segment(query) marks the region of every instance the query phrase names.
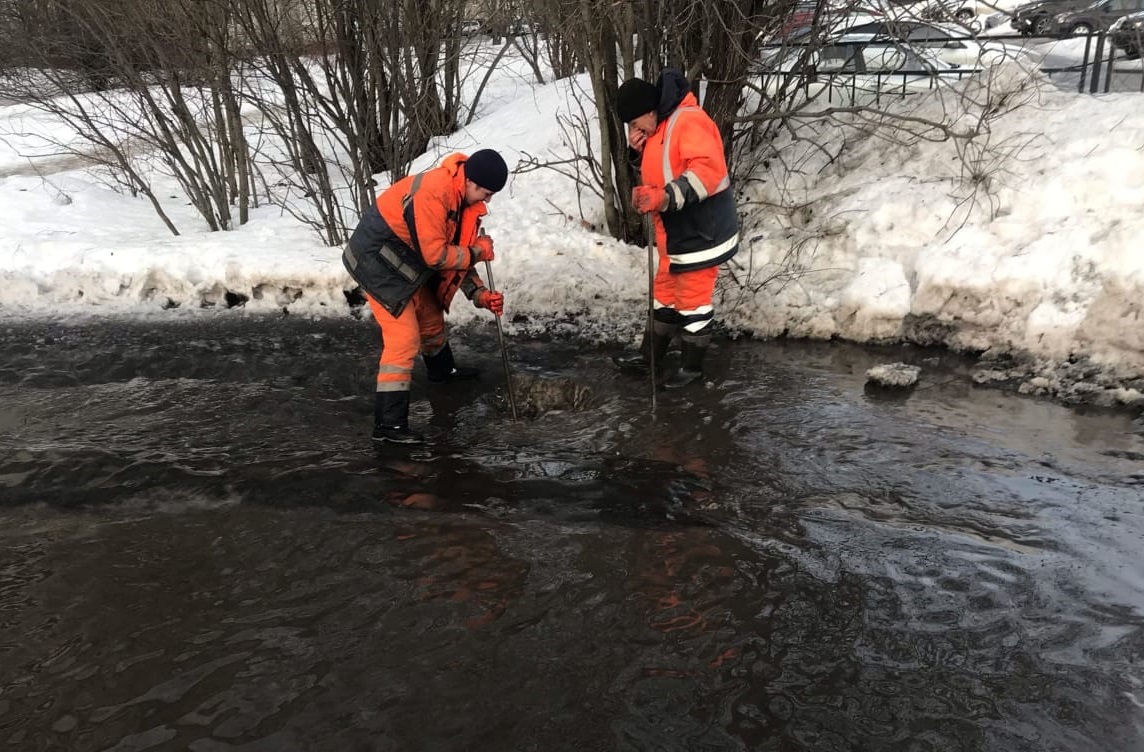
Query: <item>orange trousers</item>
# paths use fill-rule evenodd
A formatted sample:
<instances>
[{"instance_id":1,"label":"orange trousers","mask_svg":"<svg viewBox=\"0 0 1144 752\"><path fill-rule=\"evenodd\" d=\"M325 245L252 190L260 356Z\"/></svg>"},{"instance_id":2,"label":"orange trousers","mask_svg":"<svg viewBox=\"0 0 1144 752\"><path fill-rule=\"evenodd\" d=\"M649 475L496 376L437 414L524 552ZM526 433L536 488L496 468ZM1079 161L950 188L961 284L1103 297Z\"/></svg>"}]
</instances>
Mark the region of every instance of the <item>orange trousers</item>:
<instances>
[{"instance_id":1,"label":"orange trousers","mask_svg":"<svg viewBox=\"0 0 1144 752\"><path fill-rule=\"evenodd\" d=\"M718 266L676 273L669 272L669 261L666 253L660 245L658 252L658 266L654 281L653 296L655 309L668 308L675 310L679 315L679 320L685 331L696 334L702 331L714 319L713 297L718 271Z\"/></svg>"},{"instance_id":2,"label":"orange trousers","mask_svg":"<svg viewBox=\"0 0 1144 752\"><path fill-rule=\"evenodd\" d=\"M425 285L418 289L399 316L395 317L371 296L366 296L375 320L380 327L382 340L382 348L377 377L377 392L409 391L415 358L419 353L434 355L445 346L447 334L443 309L430 285Z\"/></svg>"}]
</instances>

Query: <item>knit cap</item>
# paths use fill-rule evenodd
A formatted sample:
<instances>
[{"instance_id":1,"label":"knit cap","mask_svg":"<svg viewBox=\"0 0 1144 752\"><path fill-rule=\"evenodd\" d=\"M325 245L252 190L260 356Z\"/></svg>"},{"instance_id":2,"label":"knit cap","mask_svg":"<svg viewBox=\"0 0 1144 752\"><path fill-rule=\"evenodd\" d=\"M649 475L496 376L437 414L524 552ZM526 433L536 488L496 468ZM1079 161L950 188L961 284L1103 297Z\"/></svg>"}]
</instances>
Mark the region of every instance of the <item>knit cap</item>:
<instances>
[{"instance_id":1,"label":"knit cap","mask_svg":"<svg viewBox=\"0 0 1144 752\"><path fill-rule=\"evenodd\" d=\"M508 171L506 163L497 151L490 149L482 149L473 153L464 164L465 177L481 187L498 193L505 185L507 181Z\"/></svg>"}]
</instances>

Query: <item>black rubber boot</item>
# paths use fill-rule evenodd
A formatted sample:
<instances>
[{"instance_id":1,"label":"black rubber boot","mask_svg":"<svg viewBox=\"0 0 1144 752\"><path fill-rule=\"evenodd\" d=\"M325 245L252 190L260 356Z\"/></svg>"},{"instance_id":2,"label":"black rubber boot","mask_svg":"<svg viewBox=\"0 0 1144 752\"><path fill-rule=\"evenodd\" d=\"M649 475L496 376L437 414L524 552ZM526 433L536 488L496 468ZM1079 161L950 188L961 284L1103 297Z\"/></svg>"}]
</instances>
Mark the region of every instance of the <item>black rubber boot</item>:
<instances>
[{"instance_id":1,"label":"black rubber boot","mask_svg":"<svg viewBox=\"0 0 1144 752\"><path fill-rule=\"evenodd\" d=\"M480 377L480 370L472 367L456 366L450 344L446 344L436 355L422 355L426 368L428 381L435 384L447 383L454 380L472 380Z\"/></svg>"},{"instance_id":2,"label":"black rubber boot","mask_svg":"<svg viewBox=\"0 0 1144 752\"><path fill-rule=\"evenodd\" d=\"M682 388L702 378L703 374L702 366L710 341L710 334L694 335L685 332L681 338L681 368L663 383L664 389L675 389Z\"/></svg>"},{"instance_id":3,"label":"black rubber boot","mask_svg":"<svg viewBox=\"0 0 1144 752\"><path fill-rule=\"evenodd\" d=\"M410 396L408 390L376 393L374 427L372 439L377 442L385 442L401 444L421 444L425 440L422 435L411 430L408 423Z\"/></svg>"},{"instance_id":4,"label":"black rubber boot","mask_svg":"<svg viewBox=\"0 0 1144 752\"><path fill-rule=\"evenodd\" d=\"M661 374L663 370L665 357L672 338L678 326L658 321L654 321L651 335L645 332L638 350L625 352L613 356L613 362L619 369L634 371L646 371L650 363L650 354L654 354L654 359L657 374Z\"/></svg>"}]
</instances>

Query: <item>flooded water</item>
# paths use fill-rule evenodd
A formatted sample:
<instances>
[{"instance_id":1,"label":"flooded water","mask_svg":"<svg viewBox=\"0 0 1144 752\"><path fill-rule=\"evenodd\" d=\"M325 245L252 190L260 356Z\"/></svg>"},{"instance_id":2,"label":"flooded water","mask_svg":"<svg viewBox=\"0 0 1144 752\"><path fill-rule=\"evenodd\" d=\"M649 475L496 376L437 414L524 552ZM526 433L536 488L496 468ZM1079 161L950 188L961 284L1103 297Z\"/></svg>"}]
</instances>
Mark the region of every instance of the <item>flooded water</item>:
<instances>
[{"instance_id":1,"label":"flooded water","mask_svg":"<svg viewBox=\"0 0 1144 752\"><path fill-rule=\"evenodd\" d=\"M1144 748L1144 439L1130 416L1078 411L970 386L956 357L913 350L873 352L839 345L733 343L712 352L709 385L660 397L651 417L646 381L616 375L603 348L509 341L514 369L532 379L573 379L589 388L574 410L544 412L515 424L504 407L500 361L492 328L454 339L459 360L487 368L483 382L430 389L417 371L412 418L432 439L425 449L373 449L368 440L377 339L371 324L221 317L169 324L0 324L0 748L7 750L631 750L1036 750L1138 750ZM863 372L872 364L904 359L923 367L921 385L905 397L865 392Z\"/></svg>"}]
</instances>

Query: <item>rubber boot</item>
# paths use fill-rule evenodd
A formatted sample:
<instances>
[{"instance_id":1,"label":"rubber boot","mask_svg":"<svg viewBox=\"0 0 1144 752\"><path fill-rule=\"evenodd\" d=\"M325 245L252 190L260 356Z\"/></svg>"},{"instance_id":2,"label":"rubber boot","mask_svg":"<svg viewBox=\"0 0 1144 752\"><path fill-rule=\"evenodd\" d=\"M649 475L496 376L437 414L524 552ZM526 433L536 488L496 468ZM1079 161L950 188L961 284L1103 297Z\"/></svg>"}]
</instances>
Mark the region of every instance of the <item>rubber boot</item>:
<instances>
[{"instance_id":1,"label":"rubber boot","mask_svg":"<svg viewBox=\"0 0 1144 752\"><path fill-rule=\"evenodd\" d=\"M677 389L682 388L702 378L703 374L702 366L711 338L710 334L693 335L685 332L681 338L681 366L679 370L664 382L664 389Z\"/></svg>"},{"instance_id":2,"label":"rubber boot","mask_svg":"<svg viewBox=\"0 0 1144 752\"><path fill-rule=\"evenodd\" d=\"M375 442L385 442L410 445L423 443L424 438L421 434L411 430L408 423L410 395L408 390L376 392L374 427L372 438Z\"/></svg>"},{"instance_id":3,"label":"rubber boot","mask_svg":"<svg viewBox=\"0 0 1144 752\"><path fill-rule=\"evenodd\" d=\"M654 320L651 335L646 330L638 350L625 352L613 356L613 363L622 370L645 371L649 368L650 357L653 353L657 375L662 373L667 350L678 326Z\"/></svg>"},{"instance_id":4,"label":"rubber boot","mask_svg":"<svg viewBox=\"0 0 1144 752\"><path fill-rule=\"evenodd\" d=\"M456 366L451 346L447 343L442 349L433 355L424 354L422 357L426 367L428 382L436 384L447 383L454 380L471 380L479 378L480 370L472 367Z\"/></svg>"}]
</instances>

